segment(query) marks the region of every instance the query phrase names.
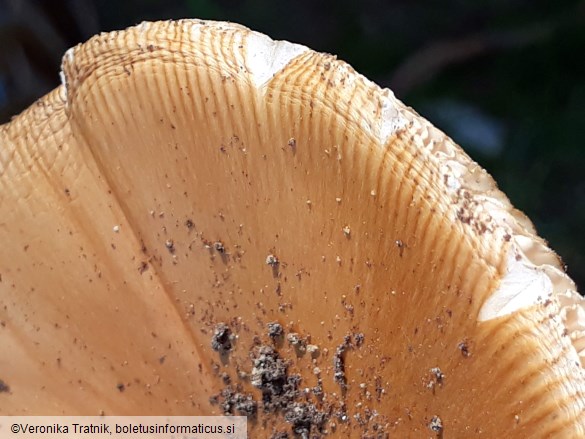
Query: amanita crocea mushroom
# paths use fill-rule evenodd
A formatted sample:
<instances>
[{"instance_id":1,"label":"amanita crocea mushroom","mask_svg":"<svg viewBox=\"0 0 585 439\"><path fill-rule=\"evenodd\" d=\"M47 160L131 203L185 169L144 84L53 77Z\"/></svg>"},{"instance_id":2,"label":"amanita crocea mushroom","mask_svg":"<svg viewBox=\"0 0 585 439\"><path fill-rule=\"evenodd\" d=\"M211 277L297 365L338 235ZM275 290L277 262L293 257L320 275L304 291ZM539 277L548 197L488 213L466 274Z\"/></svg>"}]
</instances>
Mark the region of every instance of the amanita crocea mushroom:
<instances>
[{"instance_id":1,"label":"amanita crocea mushroom","mask_svg":"<svg viewBox=\"0 0 585 439\"><path fill-rule=\"evenodd\" d=\"M64 54L62 85L0 129L0 306L1 414L131 414L154 415L243 413L259 420L248 424L253 438L280 433L361 437L386 432L395 437L584 437L585 428L585 305L558 259L484 171L442 132L343 62L292 43L277 42L237 24L187 20L142 24L124 31L99 35Z\"/></svg>"}]
</instances>

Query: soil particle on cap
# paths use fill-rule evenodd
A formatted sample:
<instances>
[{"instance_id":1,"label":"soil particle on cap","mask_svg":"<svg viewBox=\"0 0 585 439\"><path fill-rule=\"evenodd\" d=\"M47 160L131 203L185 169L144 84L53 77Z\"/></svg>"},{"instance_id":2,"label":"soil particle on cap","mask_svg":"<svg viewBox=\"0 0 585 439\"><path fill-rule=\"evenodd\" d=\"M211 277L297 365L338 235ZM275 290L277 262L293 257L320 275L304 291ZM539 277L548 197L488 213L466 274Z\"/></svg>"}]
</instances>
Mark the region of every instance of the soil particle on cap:
<instances>
[{"instance_id":1,"label":"soil particle on cap","mask_svg":"<svg viewBox=\"0 0 585 439\"><path fill-rule=\"evenodd\" d=\"M318 386L301 389L301 375L288 372L291 362L282 357L274 346L263 344L258 335L255 339L250 355L252 370L248 375L249 383L261 392L261 401L257 402L251 394L244 393L241 383L234 385L232 380L226 379L227 374L217 374L223 380L225 387L219 394L209 399L212 404L218 404L224 414L237 414L255 418L260 415L280 417L290 425L290 431L273 431L272 439L283 439L291 437L307 438L319 438L327 432L323 429L334 408L329 404L324 404L322 381L317 370ZM231 331L225 323L218 323L215 328L212 345L215 350L231 349ZM285 331L280 323L274 322L266 324L268 336L273 340L283 337ZM300 343L307 341L295 333L292 342ZM344 418L347 419L345 404L341 404ZM351 345L351 336L347 336L344 344Z\"/></svg>"},{"instance_id":2,"label":"soil particle on cap","mask_svg":"<svg viewBox=\"0 0 585 439\"><path fill-rule=\"evenodd\" d=\"M282 325L277 322L272 322L267 324L268 331L268 335L271 339L275 339L282 336L283 334L283 330Z\"/></svg>"},{"instance_id":3,"label":"soil particle on cap","mask_svg":"<svg viewBox=\"0 0 585 439\"><path fill-rule=\"evenodd\" d=\"M240 415L250 417L254 417L257 412L257 402L252 399L251 395L244 395L239 393L235 395L235 403L234 408Z\"/></svg>"},{"instance_id":4,"label":"soil particle on cap","mask_svg":"<svg viewBox=\"0 0 585 439\"><path fill-rule=\"evenodd\" d=\"M406 244L401 240L399 239L395 241L396 246L399 248L399 256L402 257L403 257L403 253L405 248L406 248Z\"/></svg>"},{"instance_id":5,"label":"soil particle on cap","mask_svg":"<svg viewBox=\"0 0 585 439\"><path fill-rule=\"evenodd\" d=\"M312 390L313 394L317 397L320 398L324 393L323 389L321 385L319 385L312 388Z\"/></svg>"},{"instance_id":6,"label":"soil particle on cap","mask_svg":"<svg viewBox=\"0 0 585 439\"><path fill-rule=\"evenodd\" d=\"M339 421L344 423L348 421L349 417L347 413L347 409L345 403L342 403L338 410L337 410L335 414Z\"/></svg>"},{"instance_id":7,"label":"soil particle on cap","mask_svg":"<svg viewBox=\"0 0 585 439\"><path fill-rule=\"evenodd\" d=\"M231 378L228 373L224 372L220 374L220 375L224 384L229 385L231 382Z\"/></svg>"},{"instance_id":8,"label":"soil particle on cap","mask_svg":"<svg viewBox=\"0 0 585 439\"><path fill-rule=\"evenodd\" d=\"M308 344L306 347L306 351L313 357L317 357L319 354L320 350L319 346L311 344Z\"/></svg>"},{"instance_id":9,"label":"soil particle on cap","mask_svg":"<svg viewBox=\"0 0 585 439\"><path fill-rule=\"evenodd\" d=\"M345 354L348 348L351 347L351 337L348 335L346 335L343 343L339 345L336 349L333 360L334 366L334 380L341 386L342 390L347 390L347 379L345 369Z\"/></svg>"},{"instance_id":10,"label":"soil particle on cap","mask_svg":"<svg viewBox=\"0 0 585 439\"><path fill-rule=\"evenodd\" d=\"M363 344L365 337L363 333L355 333L354 336L354 342L356 347L360 347Z\"/></svg>"},{"instance_id":11,"label":"soil particle on cap","mask_svg":"<svg viewBox=\"0 0 585 439\"><path fill-rule=\"evenodd\" d=\"M286 421L291 424L293 433L308 438L311 433L320 432L327 418L327 414L319 410L313 403L297 401L301 396L299 389L301 377L295 374L288 375L288 363L281 359L276 351L268 346L261 346L258 350L251 376L251 383L262 391L263 410L268 413L282 412Z\"/></svg>"},{"instance_id":12,"label":"soil particle on cap","mask_svg":"<svg viewBox=\"0 0 585 439\"><path fill-rule=\"evenodd\" d=\"M377 401L380 401L381 397L382 396L384 392L384 388L382 386L382 380L380 376L376 376L375 381L375 388Z\"/></svg>"},{"instance_id":13,"label":"soil particle on cap","mask_svg":"<svg viewBox=\"0 0 585 439\"><path fill-rule=\"evenodd\" d=\"M471 354L469 350L469 346L467 342L468 341L463 341L458 344L458 348L461 352L462 356L466 358L470 356Z\"/></svg>"},{"instance_id":14,"label":"soil particle on cap","mask_svg":"<svg viewBox=\"0 0 585 439\"><path fill-rule=\"evenodd\" d=\"M438 384L442 384L444 380L445 376L442 372L440 368L436 367L430 369L431 374L435 377L434 378Z\"/></svg>"},{"instance_id":15,"label":"soil particle on cap","mask_svg":"<svg viewBox=\"0 0 585 439\"><path fill-rule=\"evenodd\" d=\"M270 254L266 257L265 262L266 264L274 268L278 266L279 262L278 258L275 255L271 254Z\"/></svg>"},{"instance_id":16,"label":"soil particle on cap","mask_svg":"<svg viewBox=\"0 0 585 439\"><path fill-rule=\"evenodd\" d=\"M174 241L171 239L169 239L165 241L165 246L172 255L175 251L175 248Z\"/></svg>"},{"instance_id":17,"label":"soil particle on cap","mask_svg":"<svg viewBox=\"0 0 585 439\"><path fill-rule=\"evenodd\" d=\"M436 385L437 386L442 386L444 382L445 376L442 372L440 368L436 367L434 367L429 370L430 377L427 382L426 385L427 388L432 389L433 393L435 392Z\"/></svg>"},{"instance_id":18,"label":"soil particle on cap","mask_svg":"<svg viewBox=\"0 0 585 439\"><path fill-rule=\"evenodd\" d=\"M7 393L10 391L10 387L2 380L0 380L0 393Z\"/></svg>"},{"instance_id":19,"label":"soil particle on cap","mask_svg":"<svg viewBox=\"0 0 585 439\"><path fill-rule=\"evenodd\" d=\"M431 420L428 425L429 429L439 434L443 433L443 426L442 421L439 416L434 416Z\"/></svg>"},{"instance_id":20,"label":"soil particle on cap","mask_svg":"<svg viewBox=\"0 0 585 439\"><path fill-rule=\"evenodd\" d=\"M250 418L256 417L258 405L251 394L242 393L240 388L234 389L231 385L222 390L219 396L214 396L211 402L216 403L221 399L222 401L220 405L225 415L234 415L236 414Z\"/></svg>"},{"instance_id":21,"label":"soil particle on cap","mask_svg":"<svg viewBox=\"0 0 585 439\"><path fill-rule=\"evenodd\" d=\"M231 336L231 332L228 326L224 323L219 323L215 326L214 333L212 339L211 345L212 349L218 352L223 353L229 352L232 348Z\"/></svg>"},{"instance_id":22,"label":"soil particle on cap","mask_svg":"<svg viewBox=\"0 0 585 439\"><path fill-rule=\"evenodd\" d=\"M213 245L214 249L220 253L224 254L226 250L224 244L220 241L216 241Z\"/></svg>"},{"instance_id":23,"label":"soil particle on cap","mask_svg":"<svg viewBox=\"0 0 585 439\"><path fill-rule=\"evenodd\" d=\"M289 333L287 336L287 340L294 348L297 355L301 355L305 353L306 349L306 340L303 338L297 333Z\"/></svg>"},{"instance_id":24,"label":"soil particle on cap","mask_svg":"<svg viewBox=\"0 0 585 439\"><path fill-rule=\"evenodd\" d=\"M297 396L297 387L299 379L288 376L288 365L278 354L274 349L268 346L260 346L253 364L253 368L251 374L251 384L262 391L263 401L263 407L266 412L273 412L284 407Z\"/></svg>"},{"instance_id":25,"label":"soil particle on cap","mask_svg":"<svg viewBox=\"0 0 585 439\"><path fill-rule=\"evenodd\" d=\"M295 434L308 438L313 428L321 430L327 418L326 414L317 409L314 404L308 403L293 403L287 410L285 413L285 420L292 425L292 429Z\"/></svg>"},{"instance_id":26,"label":"soil particle on cap","mask_svg":"<svg viewBox=\"0 0 585 439\"><path fill-rule=\"evenodd\" d=\"M281 263L277 256L273 254L268 254L265 260L266 265L270 266L272 270L272 275L275 279L279 277L279 270ZM277 294L280 294L280 291L277 291Z\"/></svg>"}]
</instances>

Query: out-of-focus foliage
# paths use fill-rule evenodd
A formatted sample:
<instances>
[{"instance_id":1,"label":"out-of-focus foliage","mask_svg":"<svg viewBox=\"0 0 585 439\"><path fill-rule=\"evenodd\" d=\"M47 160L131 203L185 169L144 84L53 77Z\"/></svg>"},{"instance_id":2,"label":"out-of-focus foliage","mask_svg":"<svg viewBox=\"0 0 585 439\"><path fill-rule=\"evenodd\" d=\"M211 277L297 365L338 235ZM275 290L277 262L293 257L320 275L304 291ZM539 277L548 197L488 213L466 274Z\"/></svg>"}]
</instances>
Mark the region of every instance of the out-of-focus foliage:
<instances>
[{"instance_id":1,"label":"out-of-focus foliage","mask_svg":"<svg viewBox=\"0 0 585 439\"><path fill-rule=\"evenodd\" d=\"M585 35L585 2L532 0L444 0L440 2L403 0L278 1L274 0L45 0L0 0L0 122L4 122L57 85L60 57L66 49L98 32L124 28L144 20L192 17L235 21L276 38L299 42L320 51L333 52L380 85L392 88L399 97L446 131L492 174L517 207L526 212L536 225L538 230L563 257L570 275L585 289Z\"/></svg>"}]
</instances>

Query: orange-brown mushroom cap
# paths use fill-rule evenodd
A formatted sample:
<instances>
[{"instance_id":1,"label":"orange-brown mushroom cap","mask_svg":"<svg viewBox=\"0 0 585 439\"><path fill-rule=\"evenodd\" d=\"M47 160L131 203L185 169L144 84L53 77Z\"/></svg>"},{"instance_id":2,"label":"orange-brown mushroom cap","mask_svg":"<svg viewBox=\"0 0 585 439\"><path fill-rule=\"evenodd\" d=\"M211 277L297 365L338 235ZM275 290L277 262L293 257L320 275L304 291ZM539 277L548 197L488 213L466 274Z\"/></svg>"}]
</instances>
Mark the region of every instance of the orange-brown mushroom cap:
<instances>
[{"instance_id":1,"label":"orange-brown mushroom cap","mask_svg":"<svg viewBox=\"0 0 585 439\"><path fill-rule=\"evenodd\" d=\"M330 55L317 53L299 45L274 40L236 24L187 20L142 24L124 31L99 35L65 53L62 85L0 129L0 381L0 414L78 414L205 415L237 410L225 402L236 392L258 402L256 421L249 423L252 437L268 437L277 432L306 427L313 433L358 437L386 432L395 437L585 437L585 305L556 256L496 186L491 177L446 136L397 99ZM293 390L283 399L269 388L262 368L274 363ZM323 416L305 426L296 421L311 411Z\"/></svg>"}]
</instances>

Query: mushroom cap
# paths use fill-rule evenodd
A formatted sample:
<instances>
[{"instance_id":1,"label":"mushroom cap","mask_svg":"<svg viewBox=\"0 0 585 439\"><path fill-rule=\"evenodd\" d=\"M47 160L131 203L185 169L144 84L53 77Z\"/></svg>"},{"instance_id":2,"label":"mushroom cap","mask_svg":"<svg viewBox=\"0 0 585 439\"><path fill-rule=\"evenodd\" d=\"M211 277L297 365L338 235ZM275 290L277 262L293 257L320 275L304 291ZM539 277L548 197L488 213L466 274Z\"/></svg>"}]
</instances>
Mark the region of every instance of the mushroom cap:
<instances>
[{"instance_id":1,"label":"mushroom cap","mask_svg":"<svg viewBox=\"0 0 585 439\"><path fill-rule=\"evenodd\" d=\"M259 402L258 422L248 423L254 438L293 428L355 437L385 431L397 438L448 433L449 437L584 437L585 431L585 305L561 264L530 223L497 188L492 178L451 140L413 110L333 56L270 38L233 23L186 20L142 24L124 31L101 34L64 54L61 86L0 128L0 345L0 413L7 415L105 414L128 415L222 414L236 391ZM266 369L270 363L292 387L275 389ZM213 394L221 404L209 403Z\"/></svg>"}]
</instances>

